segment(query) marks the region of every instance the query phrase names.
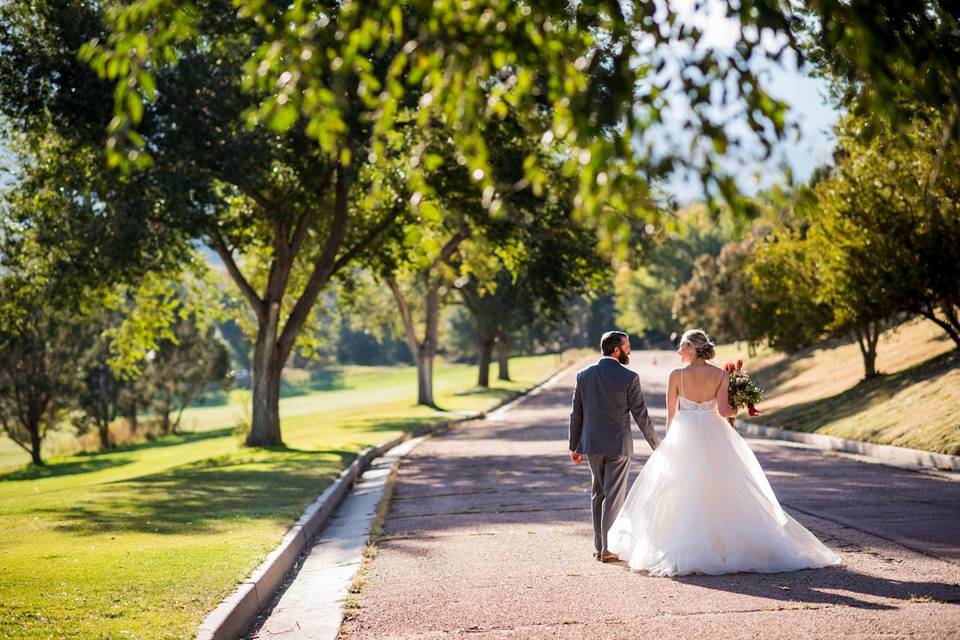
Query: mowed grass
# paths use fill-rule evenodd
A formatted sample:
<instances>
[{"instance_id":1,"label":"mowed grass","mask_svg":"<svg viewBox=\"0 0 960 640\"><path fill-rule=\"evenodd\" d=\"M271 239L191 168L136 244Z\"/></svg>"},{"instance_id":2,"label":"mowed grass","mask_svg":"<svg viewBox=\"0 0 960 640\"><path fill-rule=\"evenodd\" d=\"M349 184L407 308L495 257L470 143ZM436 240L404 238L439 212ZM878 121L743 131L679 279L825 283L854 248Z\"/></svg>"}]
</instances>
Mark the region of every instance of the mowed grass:
<instances>
[{"instance_id":1,"label":"mowed grass","mask_svg":"<svg viewBox=\"0 0 960 640\"><path fill-rule=\"evenodd\" d=\"M0 638L190 638L201 620L260 563L302 511L365 446L381 443L412 429L491 406L547 377L564 364L556 355L511 359L512 382L498 382L489 391L472 392L476 368L463 365L441 365L437 367L436 398L446 413L413 406L416 372L408 368L345 371L341 389L284 399L281 404L285 448L253 451L242 447L229 425L237 419L237 407L210 407L191 411L197 431L121 450L58 459L45 468L23 468L0 476Z\"/></svg>"},{"instance_id":2,"label":"mowed grass","mask_svg":"<svg viewBox=\"0 0 960 640\"><path fill-rule=\"evenodd\" d=\"M765 414L751 421L767 425L872 442L960 455L960 353L939 327L926 320L911 320L884 334L878 345L877 369L884 375L864 382L862 359L856 342L832 342L789 355L761 351L756 358L750 359L733 345L724 345L718 352L718 363L744 357L746 367L767 391L767 398L761 406Z\"/></svg>"}]
</instances>

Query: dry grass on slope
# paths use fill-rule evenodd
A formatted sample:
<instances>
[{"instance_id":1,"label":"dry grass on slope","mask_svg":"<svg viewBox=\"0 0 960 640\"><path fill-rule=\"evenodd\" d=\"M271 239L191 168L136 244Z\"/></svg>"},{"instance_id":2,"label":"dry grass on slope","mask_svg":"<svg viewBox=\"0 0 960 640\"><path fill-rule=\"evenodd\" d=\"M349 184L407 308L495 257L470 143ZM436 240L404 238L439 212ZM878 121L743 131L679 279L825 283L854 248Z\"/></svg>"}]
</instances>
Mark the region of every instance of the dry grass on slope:
<instances>
[{"instance_id":1,"label":"dry grass on slope","mask_svg":"<svg viewBox=\"0 0 960 640\"><path fill-rule=\"evenodd\" d=\"M885 375L863 382L863 365L856 342L831 341L791 355L762 353L745 365L769 394L762 407L766 413L755 421L763 424L797 430L952 454L960 454L960 354L939 327L926 320L912 320L884 334L878 346L878 370ZM722 349L719 361L745 357L745 352L728 345Z\"/></svg>"}]
</instances>

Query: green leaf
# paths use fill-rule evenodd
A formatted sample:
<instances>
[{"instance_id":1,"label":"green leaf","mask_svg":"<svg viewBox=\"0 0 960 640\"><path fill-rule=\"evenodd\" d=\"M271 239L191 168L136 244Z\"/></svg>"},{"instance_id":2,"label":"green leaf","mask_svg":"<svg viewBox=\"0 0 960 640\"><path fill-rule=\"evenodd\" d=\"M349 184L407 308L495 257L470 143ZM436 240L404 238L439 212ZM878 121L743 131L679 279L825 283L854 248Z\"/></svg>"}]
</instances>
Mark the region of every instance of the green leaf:
<instances>
[{"instance_id":1,"label":"green leaf","mask_svg":"<svg viewBox=\"0 0 960 640\"><path fill-rule=\"evenodd\" d=\"M156 88L154 80L151 74L146 71L141 71L138 76L138 82L147 98L150 102L154 102L156 99Z\"/></svg>"},{"instance_id":2,"label":"green leaf","mask_svg":"<svg viewBox=\"0 0 960 640\"><path fill-rule=\"evenodd\" d=\"M291 104L287 104L275 111L268 121L268 126L275 131L282 133L287 131L296 121L299 115L296 107Z\"/></svg>"},{"instance_id":3,"label":"green leaf","mask_svg":"<svg viewBox=\"0 0 960 640\"><path fill-rule=\"evenodd\" d=\"M396 41L402 40L403 34L403 18L401 6L396 4L391 7L390 14L393 25L393 36Z\"/></svg>"},{"instance_id":4,"label":"green leaf","mask_svg":"<svg viewBox=\"0 0 960 640\"><path fill-rule=\"evenodd\" d=\"M135 124L139 123L142 119L143 113L143 105L140 97L135 91L127 91L125 98L127 111L131 121Z\"/></svg>"}]
</instances>

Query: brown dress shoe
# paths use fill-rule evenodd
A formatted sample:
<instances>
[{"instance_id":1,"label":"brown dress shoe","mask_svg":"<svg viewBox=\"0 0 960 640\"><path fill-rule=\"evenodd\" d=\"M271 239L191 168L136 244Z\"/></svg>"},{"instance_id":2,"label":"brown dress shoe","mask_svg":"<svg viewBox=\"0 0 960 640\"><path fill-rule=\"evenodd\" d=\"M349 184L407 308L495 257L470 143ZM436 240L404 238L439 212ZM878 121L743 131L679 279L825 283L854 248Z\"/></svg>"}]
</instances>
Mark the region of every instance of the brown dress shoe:
<instances>
[{"instance_id":1,"label":"brown dress shoe","mask_svg":"<svg viewBox=\"0 0 960 640\"><path fill-rule=\"evenodd\" d=\"M618 562L620 559L618 555L610 552L600 555L599 560L604 563L613 562Z\"/></svg>"}]
</instances>

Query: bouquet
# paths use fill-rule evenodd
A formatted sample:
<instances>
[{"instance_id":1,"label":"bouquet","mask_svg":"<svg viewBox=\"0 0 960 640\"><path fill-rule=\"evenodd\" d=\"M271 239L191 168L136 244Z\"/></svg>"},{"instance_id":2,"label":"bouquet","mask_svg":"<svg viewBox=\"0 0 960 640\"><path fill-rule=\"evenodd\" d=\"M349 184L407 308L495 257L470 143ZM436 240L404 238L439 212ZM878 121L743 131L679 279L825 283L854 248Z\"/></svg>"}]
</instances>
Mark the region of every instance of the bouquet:
<instances>
[{"instance_id":1,"label":"bouquet","mask_svg":"<svg viewBox=\"0 0 960 640\"><path fill-rule=\"evenodd\" d=\"M753 417L762 414L755 406L763 399L764 390L753 382L749 376L742 369L743 361L738 359L736 363L727 363L724 367L729 379L728 400L730 406L739 409L746 406L749 416ZM732 427L736 427L736 419L732 417L728 419Z\"/></svg>"}]
</instances>

